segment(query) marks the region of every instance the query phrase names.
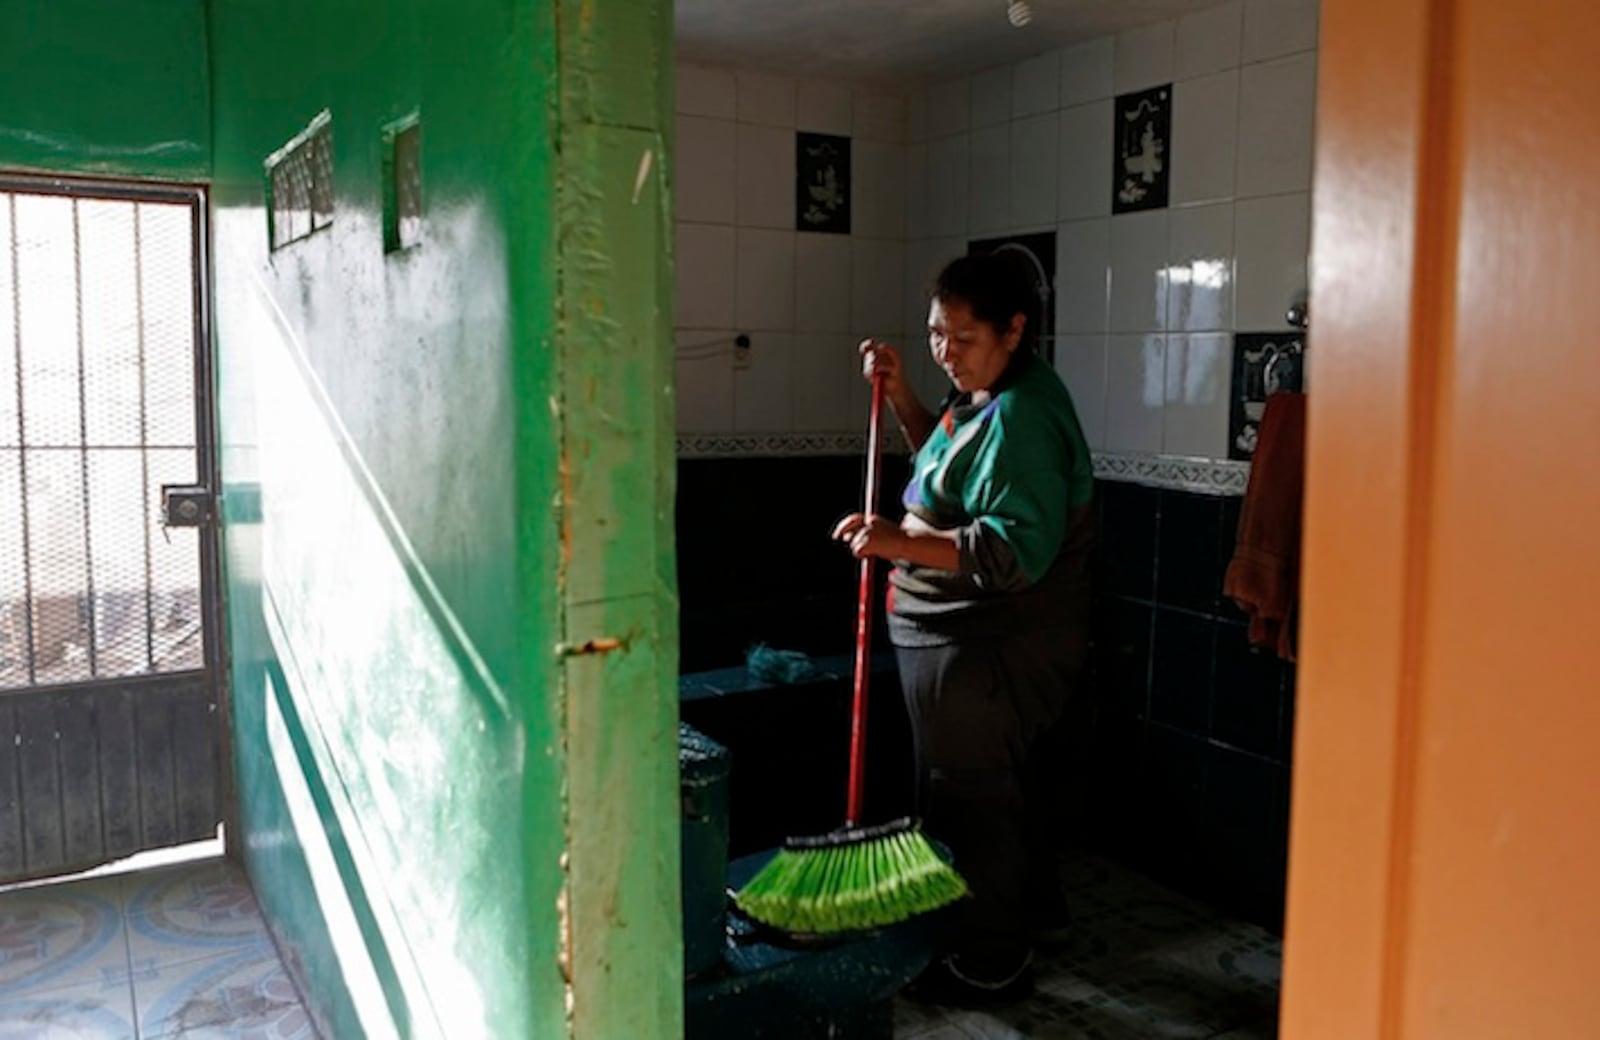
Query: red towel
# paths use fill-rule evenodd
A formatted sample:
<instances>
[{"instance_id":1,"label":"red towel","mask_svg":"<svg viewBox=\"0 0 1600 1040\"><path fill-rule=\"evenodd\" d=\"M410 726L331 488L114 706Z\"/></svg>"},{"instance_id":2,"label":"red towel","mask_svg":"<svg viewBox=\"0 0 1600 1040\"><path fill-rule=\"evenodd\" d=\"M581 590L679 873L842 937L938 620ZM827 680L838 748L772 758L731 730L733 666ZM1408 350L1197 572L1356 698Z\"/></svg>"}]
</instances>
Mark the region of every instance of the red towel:
<instances>
[{"instance_id":1,"label":"red towel","mask_svg":"<svg viewBox=\"0 0 1600 1040\"><path fill-rule=\"evenodd\" d=\"M1306 401L1304 394L1279 392L1267 400L1239 522L1235 553L1226 573L1224 591L1249 617L1249 639L1254 646L1273 649L1285 660L1294 661L1292 617L1297 603L1304 472Z\"/></svg>"}]
</instances>

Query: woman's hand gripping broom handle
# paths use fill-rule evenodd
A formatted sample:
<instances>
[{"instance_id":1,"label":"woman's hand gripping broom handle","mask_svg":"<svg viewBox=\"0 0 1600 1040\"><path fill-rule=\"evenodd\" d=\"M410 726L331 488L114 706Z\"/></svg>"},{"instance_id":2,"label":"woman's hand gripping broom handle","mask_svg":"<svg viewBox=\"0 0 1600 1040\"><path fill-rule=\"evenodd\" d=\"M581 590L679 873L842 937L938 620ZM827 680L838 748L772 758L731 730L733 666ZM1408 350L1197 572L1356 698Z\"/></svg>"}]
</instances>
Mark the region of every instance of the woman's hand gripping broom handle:
<instances>
[{"instance_id":1,"label":"woman's hand gripping broom handle","mask_svg":"<svg viewBox=\"0 0 1600 1040\"><path fill-rule=\"evenodd\" d=\"M856 634L850 763L846 828L859 826L863 812L868 685L870 669L875 560L867 555L861 561ZM868 434L867 457L863 513L869 520L876 515L879 495L882 415L884 395L884 377L880 374L873 378Z\"/></svg>"}]
</instances>

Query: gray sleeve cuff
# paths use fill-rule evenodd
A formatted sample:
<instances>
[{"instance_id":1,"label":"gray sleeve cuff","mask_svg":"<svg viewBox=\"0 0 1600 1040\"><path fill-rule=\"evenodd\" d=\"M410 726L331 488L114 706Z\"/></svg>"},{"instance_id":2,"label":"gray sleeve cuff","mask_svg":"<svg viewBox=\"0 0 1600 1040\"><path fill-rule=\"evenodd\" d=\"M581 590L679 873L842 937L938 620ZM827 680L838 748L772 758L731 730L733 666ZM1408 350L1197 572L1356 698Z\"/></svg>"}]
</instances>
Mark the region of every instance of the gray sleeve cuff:
<instances>
[{"instance_id":1,"label":"gray sleeve cuff","mask_svg":"<svg viewBox=\"0 0 1600 1040\"><path fill-rule=\"evenodd\" d=\"M957 539L962 573L971 575L976 585L984 590L998 592L1012 592L1026 588L1033 583L1020 565L1012 548L993 528L979 521L975 521L959 529Z\"/></svg>"}]
</instances>

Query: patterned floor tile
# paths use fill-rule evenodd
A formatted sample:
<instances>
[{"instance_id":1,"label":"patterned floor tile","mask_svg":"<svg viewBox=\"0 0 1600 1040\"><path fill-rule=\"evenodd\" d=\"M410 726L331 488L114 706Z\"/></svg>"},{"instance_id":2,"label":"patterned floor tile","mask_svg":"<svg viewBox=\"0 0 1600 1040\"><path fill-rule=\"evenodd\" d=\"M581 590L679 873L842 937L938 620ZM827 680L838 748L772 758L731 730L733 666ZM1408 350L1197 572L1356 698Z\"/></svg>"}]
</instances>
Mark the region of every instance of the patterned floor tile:
<instances>
[{"instance_id":1,"label":"patterned floor tile","mask_svg":"<svg viewBox=\"0 0 1600 1040\"><path fill-rule=\"evenodd\" d=\"M132 980L143 1040L315 1040L316 1032L275 952L269 946L266 950L236 953L204 961L161 967L149 977L140 972Z\"/></svg>"},{"instance_id":2,"label":"patterned floor tile","mask_svg":"<svg viewBox=\"0 0 1600 1040\"><path fill-rule=\"evenodd\" d=\"M18 890L0 895L0 1000L22 995L37 996L61 987L96 981L127 984L127 944L123 919L114 883L96 881Z\"/></svg>"},{"instance_id":3,"label":"patterned floor tile","mask_svg":"<svg viewBox=\"0 0 1600 1040\"><path fill-rule=\"evenodd\" d=\"M900 996L894 1002L894 1028L896 1037L919 1036L933 1027L944 1024L947 1018L942 1011Z\"/></svg>"},{"instance_id":4,"label":"patterned floor tile","mask_svg":"<svg viewBox=\"0 0 1600 1040\"><path fill-rule=\"evenodd\" d=\"M244 873L230 863L215 861L204 864L175 868L131 878L125 891L129 951L135 973L146 973L155 968L218 956L225 953L258 951L271 948L268 932Z\"/></svg>"},{"instance_id":5,"label":"patterned floor tile","mask_svg":"<svg viewBox=\"0 0 1600 1040\"><path fill-rule=\"evenodd\" d=\"M913 1032L901 1033L898 1026L895 1036L899 1040L972 1040L972 1035L955 1022L943 1020L926 1024L923 1028Z\"/></svg>"},{"instance_id":6,"label":"patterned floor tile","mask_svg":"<svg viewBox=\"0 0 1600 1040\"><path fill-rule=\"evenodd\" d=\"M1014 1040L1019 1037L1072 1040L1270 1040L1274 1035L1281 965L1281 941L1261 929L1224 918L1204 906L1106 861L1090 857L1068 857L1060 863L1060 878L1073 915L1073 925L1062 941L1040 949L1035 966L1035 992L1029 999L986 1011L943 1011L947 1021L977 1040ZM909 1014L897 1017L896 1038L922 1037L932 1025Z\"/></svg>"},{"instance_id":7,"label":"patterned floor tile","mask_svg":"<svg viewBox=\"0 0 1600 1040\"><path fill-rule=\"evenodd\" d=\"M1230 1030L1223 1034L1218 1034L1209 1040L1276 1040L1278 1034L1275 1024L1271 1022L1267 1022L1252 1028L1245 1028Z\"/></svg>"},{"instance_id":8,"label":"patterned floor tile","mask_svg":"<svg viewBox=\"0 0 1600 1040\"><path fill-rule=\"evenodd\" d=\"M131 993L127 981L118 983L88 982L54 990L0 998L0 1040L134 1040L136 1034Z\"/></svg>"}]
</instances>

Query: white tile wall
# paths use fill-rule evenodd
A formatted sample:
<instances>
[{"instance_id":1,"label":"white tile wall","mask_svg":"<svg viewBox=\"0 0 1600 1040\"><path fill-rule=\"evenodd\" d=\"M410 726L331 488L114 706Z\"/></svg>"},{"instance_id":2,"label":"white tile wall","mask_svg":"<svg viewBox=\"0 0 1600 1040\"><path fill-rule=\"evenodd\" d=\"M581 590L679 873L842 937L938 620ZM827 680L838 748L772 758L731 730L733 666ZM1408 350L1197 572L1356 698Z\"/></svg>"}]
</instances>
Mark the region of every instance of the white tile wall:
<instances>
[{"instance_id":1,"label":"white tile wall","mask_svg":"<svg viewBox=\"0 0 1600 1040\"><path fill-rule=\"evenodd\" d=\"M925 143L930 136L931 100L931 91L925 87L912 90L907 99L907 120L906 137L909 144Z\"/></svg>"},{"instance_id":2,"label":"white tile wall","mask_svg":"<svg viewBox=\"0 0 1600 1040\"><path fill-rule=\"evenodd\" d=\"M930 146L925 143L908 144L904 150L905 177L904 181L906 236L910 238L931 234L932 216L929 189L930 167Z\"/></svg>"},{"instance_id":3,"label":"white tile wall","mask_svg":"<svg viewBox=\"0 0 1600 1040\"><path fill-rule=\"evenodd\" d=\"M976 236L1006 231L1010 223L1011 158L1010 153L1011 135L1009 121L976 130L971 133L970 175L968 198L968 231Z\"/></svg>"},{"instance_id":4,"label":"white tile wall","mask_svg":"<svg viewBox=\"0 0 1600 1040\"><path fill-rule=\"evenodd\" d=\"M1168 270L1168 329L1174 331L1216 331L1232 329L1234 245L1234 206L1231 202L1212 205L1183 208L1172 211L1170 259Z\"/></svg>"},{"instance_id":5,"label":"white tile wall","mask_svg":"<svg viewBox=\"0 0 1600 1040\"><path fill-rule=\"evenodd\" d=\"M1060 104L1060 51L1052 51L1034 58L1023 61L1012 67L1012 118L1021 118L1054 111Z\"/></svg>"},{"instance_id":6,"label":"white tile wall","mask_svg":"<svg viewBox=\"0 0 1600 1040\"><path fill-rule=\"evenodd\" d=\"M1318 0L1245 0L1243 35L1243 61L1256 62L1315 48L1318 34Z\"/></svg>"},{"instance_id":7,"label":"white tile wall","mask_svg":"<svg viewBox=\"0 0 1600 1040\"><path fill-rule=\"evenodd\" d=\"M1071 390L1087 435L1095 449L1225 457L1233 332L1280 330L1288 301L1306 287L1315 91L1316 0L1231 0L1190 14L907 92L850 89L840 84L683 64L678 72L678 320L683 341L748 332L754 340L751 367L734 372L730 355L711 362L679 357L680 429L854 431L864 423L867 394L854 345L875 335L899 344L912 382L931 407L949 388L925 344L926 284L974 238L1054 227L1057 233L1056 366ZM1174 83L1171 209L1110 216L1113 95ZM793 233L793 131L795 127L853 136L853 225L850 237Z\"/></svg>"},{"instance_id":8,"label":"white tile wall","mask_svg":"<svg viewBox=\"0 0 1600 1040\"><path fill-rule=\"evenodd\" d=\"M850 237L830 234L797 233L796 246L796 302L795 327L797 331L847 333L851 327L852 250Z\"/></svg>"},{"instance_id":9,"label":"white tile wall","mask_svg":"<svg viewBox=\"0 0 1600 1040\"><path fill-rule=\"evenodd\" d=\"M1309 190L1311 181L1315 101L1315 54L1306 53L1270 62L1245 66L1241 74L1237 187L1240 197Z\"/></svg>"},{"instance_id":10,"label":"white tile wall","mask_svg":"<svg viewBox=\"0 0 1600 1040\"><path fill-rule=\"evenodd\" d=\"M1058 334L1103 333L1108 329L1110 265L1110 219L1094 219L1060 224L1057 229L1056 328Z\"/></svg>"},{"instance_id":11,"label":"white tile wall","mask_svg":"<svg viewBox=\"0 0 1600 1040\"><path fill-rule=\"evenodd\" d=\"M736 118L735 76L730 70L706 67L690 63L679 63L676 72L676 109L678 113L730 120Z\"/></svg>"},{"instance_id":12,"label":"white tile wall","mask_svg":"<svg viewBox=\"0 0 1600 1040\"><path fill-rule=\"evenodd\" d=\"M906 251L906 275L903 295L905 306L902 330L908 338L921 342L926 326L928 311L928 290L942 267L950 261L966 252L965 238L925 239L908 241Z\"/></svg>"},{"instance_id":13,"label":"white tile wall","mask_svg":"<svg viewBox=\"0 0 1600 1040\"><path fill-rule=\"evenodd\" d=\"M1010 154L1010 227L1017 228L1053 224L1057 218L1059 187L1059 115L1052 111L1045 114L1014 120L1011 125Z\"/></svg>"},{"instance_id":14,"label":"white tile wall","mask_svg":"<svg viewBox=\"0 0 1600 1040\"><path fill-rule=\"evenodd\" d=\"M774 432L790 430L793 422L793 374L794 336L786 333L752 333L748 367L733 371L733 428L739 432Z\"/></svg>"},{"instance_id":15,"label":"white tile wall","mask_svg":"<svg viewBox=\"0 0 1600 1040\"><path fill-rule=\"evenodd\" d=\"M1105 443L1106 450L1124 452L1160 452L1164 435L1166 336L1153 333L1144 335L1111 335L1107 341Z\"/></svg>"},{"instance_id":16,"label":"white tile wall","mask_svg":"<svg viewBox=\"0 0 1600 1040\"><path fill-rule=\"evenodd\" d=\"M733 429L733 370L726 352L708 357L696 352L691 358L679 357L675 365L675 390L678 432L683 433L725 432ZM697 331L680 331L676 338L677 348L680 355L713 338L714 334ZM720 334L731 343L732 332Z\"/></svg>"},{"instance_id":17,"label":"white tile wall","mask_svg":"<svg viewBox=\"0 0 1600 1040\"><path fill-rule=\"evenodd\" d=\"M1236 68L1174 84L1173 112L1173 163L1170 182L1170 201L1175 205L1232 198L1235 193L1235 177L1238 163L1239 73Z\"/></svg>"},{"instance_id":18,"label":"white tile wall","mask_svg":"<svg viewBox=\"0 0 1600 1040\"><path fill-rule=\"evenodd\" d=\"M906 233L907 199L906 149L904 145L870 140L854 140L852 144L852 234L871 237L903 239Z\"/></svg>"},{"instance_id":19,"label":"white tile wall","mask_svg":"<svg viewBox=\"0 0 1600 1040\"><path fill-rule=\"evenodd\" d=\"M736 270L735 231L732 227L679 223L676 228L675 254L676 270L676 323L680 328L703 329L729 328L733 326Z\"/></svg>"},{"instance_id":20,"label":"white tile wall","mask_svg":"<svg viewBox=\"0 0 1600 1040\"><path fill-rule=\"evenodd\" d=\"M970 120L973 129L1005 124L1012 117L1012 87L1013 75L1010 67L1001 67L976 74L971 79Z\"/></svg>"},{"instance_id":21,"label":"white tile wall","mask_svg":"<svg viewBox=\"0 0 1600 1040\"><path fill-rule=\"evenodd\" d=\"M904 280L902 298L902 333L909 336L918 332L924 327L926 318L926 289L936 275L943 261L938 251L938 241L930 239L915 239L906 244Z\"/></svg>"},{"instance_id":22,"label":"white tile wall","mask_svg":"<svg viewBox=\"0 0 1600 1040\"><path fill-rule=\"evenodd\" d=\"M795 227L795 130L746 124L738 124L737 129L737 221L741 226L779 229Z\"/></svg>"},{"instance_id":23,"label":"white tile wall","mask_svg":"<svg viewBox=\"0 0 1600 1040\"><path fill-rule=\"evenodd\" d=\"M854 109L853 128L855 138L859 140L905 143L906 135L906 101L903 95L877 92L859 91L854 95Z\"/></svg>"},{"instance_id":24,"label":"white tile wall","mask_svg":"<svg viewBox=\"0 0 1600 1040\"><path fill-rule=\"evenodd\" d=\"M964 235L968 229L968 199L970 176L971 139L965 134L936 140L930 145L928 186L930 219L927 232L935 236Z\"/></svg>"},{"instance_id":25,"label":"white tile wall","mask_svg":"<svg viewBox=\"0 0 1600 1040\"><path fill-rule=\"evenodd\" d=\"M852 242L852 293L851 330L858 338L869 337L897 339L901 336L904 316L903 303L906 249L902 242L855 238Z\"/></svg>"},{"instance_id":26,"label":"white tile wall","mask_svg":"<svg viewBox=\"0 0 1600 1040\"><path fill-rule=\"evenodd\" d=\"M860 380L855 340L844 334L801 334L794 337L791 365L792 394L791 399L793 429L803 432L840 431L852 428L849 406L852 382Z\"/></svg>"},{"instance_id":27,"label":"white tile wall","mask_svg":"<svg viewBox=\"0 0 1600 1040\"><path fill-rule=\"evenodd\" d=\"M1109 215L1111 211L1113 134L1114 104L1109 98L1100 101L1063 109L1060 114L1060 186L1058 215L1062 220Z\"/></svg>"},{"instance_id":28,"label":"white tile wall","mask_svg":"<svg viewBox=\"0 0 1600 1040\"><path fill-rule=\"evenodd\" d=\"M856 90L844 84L682 63L679 68L679 117L675 181L679 223L676 243L679 428L686 432L832 431L858 428L861 409L852 407L860 381L854 343L865 334L900 340L907 311L907 208L915 205L922 236L933 215L931 191L908 192L908 184L926 182L907 173L913 154L920 174L932 174L929 144L907 147L908 97L888 89ZM795 134L797 129L852 137L852 235L830 235L795 232ZM965 236L969 149L963 136L944 149L955 159L948 233ZM753 339L747 367L735 367L732 341L741 332ZM968 84L961 82L957 114L964 131ZM920 117L925 125L932 112L925 104Z\"/></svg>"},{"instance_id":29,"label":"white tile wall","mask_svg":"<svg viewBox=\"0 0 1600 1040\"><path fill-rule=\"evenodd\" d=\"M1178 19L1176 49L1176 79L1183 80L1238 67L1242 52L1243 0L1232 0L1221 6L1193 13Z\"/></svg>"},{"instance_id":30,"label":"white tile wall","mask_svg":"<svg viewBox=\"0 0 1600 1040\"><path fill-rule=\"evenodd\" d=\"M743 70L736 74L737 117L742 122L793 128L796 122L796 82L790 78Z\"/></svg>"},{"instance_id":31,"label":"white tile wall","mask_svg":"<svg viewBox=\"0 0 1600 1040\"><path fill-rule=\"evenodd\" d=\"M1115 49L1115 38L1107 36L1062 49L1060 61L1060 106L1066 107L1111 97L1114 85L1113 68Z\"/></svg>"},{"instance_id":32,"label":"white tile wall","mask_svg":"<svg viewBox=\"0 0 1600 1040\"><path fill-rule=\"evenodd\" d=\"M925 189L927 219L910 224L905 325L914 327L920 302L911 297L913 273L931 268L935 236L947 236L958 250L968 238L1049 226L1040 196L1049 163L1034 144L1047 138L1036 119L1054 114L1056 124L1057 367L1074 387L1085 426L1098 449L1225 457L1233 332L1283 329L1285 306L1306 287L1312 142L1314 138L1316 8L1314 0L1230 0L1191 14L928 88L926 182L912 176L914 198ZM1112 95L1174 83L1174 131L1170 209L1111 217ZM1011 135L1003 141L995 130L1010 113ZM1057 107L1044 107L1053 74ZM1003 182L997 173L1003 158L1011 174Z\"/></svg>"},{"instance_id":33,"label":"white tile wall","mask_svg":"<svg viewBox=\"0 0 1600 1040\"><path fill-rule=\"evenodd\" d=\"M1091 449L1099 450L1105 447L1106 421L1107 363L1106 335L1098 334L1058 335L1055 346L1055 366L1071 395L1082 429Z\"/></svg>"},{"instance_id":34,"label":"white tile wall","mask_svg":"<svg viewBox=\"0 0 1600 1040\"><path fill-rule=\"evenodd\" d=\"M848 86L828 81L807 80L799 83L797 90L797 129L802 131L847 136L851 134L853 125L852 92Z\"/></svg>"},{"instance_id":35,"label":"white tile wall","mask_svg":"<svg viewBox=\"0 0 1600 1040\"><path fill-rule=\"evenodd\" d=\"M1142 90L1173 81L1176 27L1173 21L1164 21L1151 25L1119 33L1115 39L1114 76L1115 91L1118 95Z\"/></svg>"},{"instance_id":36,"label":"white tile wall","mask_svg":"<svg viewBox=\"0 0 1600 1040\"><path fill-rule=\"evenodd\" d=\"M1164 210L1114 216L1110 221L1110 258L1111 282L1110 327L1113 332L1165 331L1167 315L1167 271L1169 243L1169 212Z\"/></svg>"},{"instance_id":37,"label":"white tile wall","mask_svg":"<svg viewBox=\"0 0 1600 1040\"><path fill-rule=\"evenodd\" d=\"M695 222L733 224L736 218L737 125L729 120L680 115L677 119L677 162L674 179L676 215L679 220Z\"/></svg>"},{"instance_id":38,"label":"white tile wall","mask_svg":"<svg viewBox=\"0 0 1600 1040\"><path fill-rule=\"evenodd\" d=\"M971 86L968 76L934 84L930 89L927 136L932 139L968 131L970 127Z\"/></svg>"},{"instance_id":39,"label":"white tile wall","mask_svg":"<svg viewBox=\"0 0 1600 1040\"><path fill-rule=\"evenodd\" d=\"M1307 289L1307 263L1310 241L1310 196L1308 192L1288 195L1238 201L1235 210L1236 288L1235 328L1244 331L1269 331L1285 328L1284 313L1295 294Z\"/></svg>"},{"instance_id":40,"label":"white tile wall","mask_svg":"<svg viewBox=\"0 0 1600 1040\"><path fill-rule=\"evenodd\" d=\"M1162 448L1164 453L1211 458L1226 457L1229 414L1229 392L1232 358L1231 335L1224 332L1168 336L1166 361L1166 392Z\"/></svg>"},{"instance_id":41,"label":"white tile wall","mask_svg":"<svg viewBox=\"0 0 1600 1040\"><path fill-rule=\"evenodd\" d=\"M737 232L736 325L747 331L792 331L794 323L796 232L740 228Z\"/></svg>"}]
</instances>

